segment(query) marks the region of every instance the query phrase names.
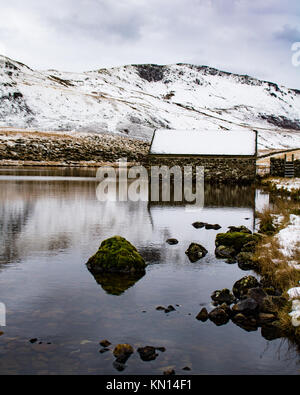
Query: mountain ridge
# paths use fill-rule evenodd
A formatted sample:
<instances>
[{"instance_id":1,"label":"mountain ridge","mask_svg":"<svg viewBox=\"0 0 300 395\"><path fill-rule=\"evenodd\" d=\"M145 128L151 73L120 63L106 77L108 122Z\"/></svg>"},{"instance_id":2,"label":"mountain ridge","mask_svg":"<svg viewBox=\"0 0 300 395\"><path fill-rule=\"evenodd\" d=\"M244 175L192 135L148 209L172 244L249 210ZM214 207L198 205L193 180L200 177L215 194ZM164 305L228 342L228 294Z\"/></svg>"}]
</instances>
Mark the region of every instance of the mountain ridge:
<instances>
[{"instance_id":1,"label":"mountain ridge","mask_svg":"<svg viewBox=\"0 0 300 395\"><path fill-rule=\"evenodd\" d=\"M300 91L253 77L220 70L209 66L180 63L169 65L143 64L135 64L78 73L57 71L52 69L41 71L34 70L22 63L0 55L0 126L16 128L35 128L39 130L50 130L98 133L96 132L115 133L149 141L155 128L205 130L256 129L259 133L259 147L268 149L291 148L298 148L300 144Z\"/></svg>"}]
</instances>

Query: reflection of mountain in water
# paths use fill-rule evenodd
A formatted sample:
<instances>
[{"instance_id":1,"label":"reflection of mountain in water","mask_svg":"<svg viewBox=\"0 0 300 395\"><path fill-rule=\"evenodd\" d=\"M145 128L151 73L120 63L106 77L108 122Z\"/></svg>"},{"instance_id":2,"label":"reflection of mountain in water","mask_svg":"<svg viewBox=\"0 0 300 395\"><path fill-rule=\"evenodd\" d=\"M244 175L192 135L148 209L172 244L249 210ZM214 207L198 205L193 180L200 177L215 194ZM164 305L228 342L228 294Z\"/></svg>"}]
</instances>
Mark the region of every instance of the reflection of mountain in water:
<instances>
[{"instance_id":1,"label":"reflection of mountain in water","mask_svg":"<svg viewBox=\"0 0 300 395\"><path fill-rule=\"evenodd\" d=\"M103 289L106 293L114 295L120 295L126 291L127 289L131 287L145 275L143 274L134 274L136 275L128 274L122 274L110 273L108 274L101 274L93 275L96 281Z\"/></svg>"},{"instance_id":2,"label":"reflection of mountain in water","mask_svg":"<svg viewBox=\"0 0 300 395\"><path fill-rule=\"evenodd\" d=\"M1 239L0 248L0 265L8 261L12 261L18 259L18 255L16 246L18 237L22 232L28 220L32 214L34 209L34 203L25 201L19 200L10 205L10 209L8 212L6 209L6 205L1 203L0 208L0 241Z\"/></svg>"}]
</instances>

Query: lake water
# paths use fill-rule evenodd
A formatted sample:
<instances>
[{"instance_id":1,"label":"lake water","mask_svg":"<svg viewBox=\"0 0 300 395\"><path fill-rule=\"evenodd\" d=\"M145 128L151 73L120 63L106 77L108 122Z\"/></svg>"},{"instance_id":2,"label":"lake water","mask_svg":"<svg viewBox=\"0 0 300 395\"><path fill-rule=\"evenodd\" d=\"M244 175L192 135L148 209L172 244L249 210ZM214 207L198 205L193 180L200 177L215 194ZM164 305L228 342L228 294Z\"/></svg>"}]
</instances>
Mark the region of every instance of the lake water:
<instances>
[{"instance_id":1,"label":"lake water","mask_svg":"<svg viewBox=\"0 0 300 395\"><path fill-rule=\"evenodd\" d=\"M232 323L219 327L208 321L203 323L194 319L202 307L212 310L210 294L217 289L232 288L233 283L242 277L254 273L241 271L236 264L231 265L214 257L214 241L217 233L224 231L231 225L244 225L253 230L255 226L255 211L268 204L269 196L251 187L205 186L205 205L203 209L188 210L182 205L139 202L101 202L96 199L96 169L32 168L1 168L0 173L0 301L6 305L6 325L0 328L0 370L2 374L160 374L167 368L174 368L177 374L299 374L299 356L294 348L284 339L269 341L263 337L260 329L249 333ZM145 275L133 284L113 282L109 278L98 284L85 265L89 257L96 252L102 240L114 235L121 235L134 244L149 264ZM147 345L167 348L154 361L142 361L137 351L127 360L125 369L121 372L116 369L112 352L100 353L99 340L107 339L112 343L111 350L117 343L130 343L135 349ZM199 242L210 252L195 264L189 261L185 252L191 242ZM191 224L196 221L218 223L223 227L219 231L194 228ZM175 305L176 311L167 314L156 310L157 306ZM171 246L165 242L170 236L179 239L179 245ZM28 341L33 338L39 339L34 345ZM191 372L182 371L185 366L190 366Z\"/></svg>"}]
</instances>

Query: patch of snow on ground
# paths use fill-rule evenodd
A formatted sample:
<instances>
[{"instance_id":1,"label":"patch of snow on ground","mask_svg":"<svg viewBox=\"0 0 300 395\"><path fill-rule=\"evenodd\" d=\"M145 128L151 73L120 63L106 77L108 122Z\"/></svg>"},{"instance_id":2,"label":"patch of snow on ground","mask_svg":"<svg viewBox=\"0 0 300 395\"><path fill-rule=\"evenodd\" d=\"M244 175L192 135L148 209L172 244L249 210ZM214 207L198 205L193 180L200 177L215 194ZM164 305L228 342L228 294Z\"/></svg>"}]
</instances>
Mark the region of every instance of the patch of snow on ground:
<instances>
[{"instance_id":1,"label":"patch of snow on ground","mask_svg":"<svg viewBox=\"0 0 300 395\"><path fill-rule=\"evenodd\" d=\"M292 215L290 217L290 224L285 228L280 231L277 236L281 246L282 246L281 252L287 257L291 257L293 253L298 246L299 249L300 237L300 216ZM300 326L300 286L297 286L288 290L288 294L291 300L293 299L292 310L290 314L292 321L292 326L296 327ZM300 269L300 265L295 261L291 261L289 265L298 270Z\"/></svg>"},{"instance_id":2,"label":"patch of snow on ground","mask_svg":"<svg viewBox=\"0 0 300 395\"><path fill-rule=\"evenodd\" d=\"M292 304L292 311L289 315L291 316L292 320L292 325L295 327L299 327L300 325L300 300L294 300ZM300 297L300 292L299 295L298 297Z\"/></svg>"},{"instance_id":3,"label":"patch of snow on ground","mask_svg":"<svg viewBox=\"0 0 300 395\"><path fill-rule=\"evenodd\" d=\"M291 215L290 218L290 224L285 228L280 231L277 236L281 246L282 246L281 252L286 256L288 257L292 256L293 253L297 247L297 246L300 242L300 216L295 215Z\"/></svg>"},{"instance_id":4,"label":"patch of snow on ground","mask_svg":"<svg viewBox=\"0 0 300 395\"><path fill-rule=\"evenodd\" d=\"M300 190L300 178L293 178L289 179L274 179L273 183L276 187L278 190L283 189L289 191L296 190Z\"/></svg>"}]
</instances>

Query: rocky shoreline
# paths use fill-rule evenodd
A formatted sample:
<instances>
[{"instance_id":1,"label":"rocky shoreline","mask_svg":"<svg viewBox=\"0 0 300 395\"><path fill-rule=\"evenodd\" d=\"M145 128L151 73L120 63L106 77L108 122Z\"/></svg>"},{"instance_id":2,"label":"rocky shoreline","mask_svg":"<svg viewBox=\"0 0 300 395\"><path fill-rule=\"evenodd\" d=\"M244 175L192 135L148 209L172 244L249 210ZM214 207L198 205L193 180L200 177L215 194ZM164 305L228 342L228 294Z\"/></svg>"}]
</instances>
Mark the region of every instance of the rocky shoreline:
<instances>
[{"instance_id":1,"label":"rocky shoreline","mask_svg":"<svg viewBox=\"0 0 300 395\"><path fill-rule=\"evenodd\" d=\"M5 166L35 166L96 166L105 162L114 163L123 158L127 158L128 161L136 163L142 162L149 150L149 143L139 140L117 135L105 134L84 134L76 135L60 133L36 132L0 132L0 165Z\"/></svg>"}]
</instances>

